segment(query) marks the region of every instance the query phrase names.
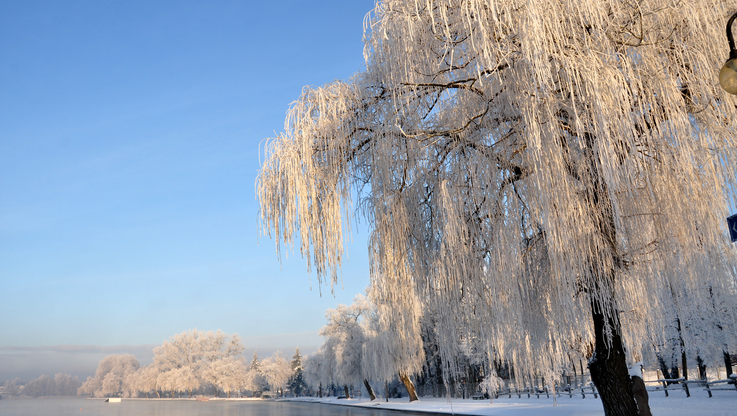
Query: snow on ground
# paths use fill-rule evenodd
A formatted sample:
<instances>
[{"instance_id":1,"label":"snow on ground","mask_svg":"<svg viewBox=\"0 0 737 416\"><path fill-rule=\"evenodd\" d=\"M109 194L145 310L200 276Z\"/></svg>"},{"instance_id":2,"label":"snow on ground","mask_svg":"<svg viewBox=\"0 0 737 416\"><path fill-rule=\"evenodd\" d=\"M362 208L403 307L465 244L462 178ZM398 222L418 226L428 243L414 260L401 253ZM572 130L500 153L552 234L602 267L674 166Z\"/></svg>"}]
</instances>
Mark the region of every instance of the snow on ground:
<instances>
[{"instance_id":1,"label":"snow on ground","mask_svg":"<svg viewBox=\"0 0 737 416\"><path fill-rule=\"evenodd\" d=\"M580 396L571 398L564 396L557 398L557 406L554 406L554 398L534 397L528 399L524 395L521 399L514 396L510 399L506 396L495 399L491 405L488 400L479 401L467 399L423 398L417 402L409 403L407 399L390 399L388 403L381 398L372 402L366 399L362 399L310 398L305 397L288 399L298 401L311 401L329 404L398 410L466 415L499 416L528 416L532 415L569 416L600 416L604 414L601 401L589 395L584 400ZM671 392L669 398L657 393L650 394L650 406L654 416L737 416L737 390L733 391L716 391L711 399L705 391L694 391L689 399L679 392Z\"/></svg>"}]
</instances>

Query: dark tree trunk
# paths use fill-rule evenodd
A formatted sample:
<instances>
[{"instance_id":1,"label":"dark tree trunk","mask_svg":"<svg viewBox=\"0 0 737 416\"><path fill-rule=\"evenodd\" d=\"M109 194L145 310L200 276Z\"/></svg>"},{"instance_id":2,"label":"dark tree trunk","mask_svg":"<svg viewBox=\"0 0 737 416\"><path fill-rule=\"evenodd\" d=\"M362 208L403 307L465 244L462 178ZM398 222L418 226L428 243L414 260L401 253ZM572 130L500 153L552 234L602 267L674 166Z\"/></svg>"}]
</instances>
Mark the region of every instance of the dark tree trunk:
<instances>
[{"instance_id":1,"label":"dark tree trunk","mask_svg":"<svg viewBox=\"0 0 737 416\"><path fill-rule=\"evenodd\" d=\"M667 379L671 378L671 373L670 369L663 358L658 354L657 354L659 366L661 371L663 375L663 379ZM668 385L671 382L667 382Z\"/></svg>"},{"instance_id":2,"label":"dark tree trunk","mask_svg":"<svg viewBox=\"0 0 737 416\"><path fill-rule=\"evenodd\" d=\"M686 380L688 380L688 370L687 359L685 349L683 349L681 354L682 368L682 377Z\"/></svg>"},{"instance_id":3,"label":"dark tree trunk","mask_svg":"<svg viewBox=\"0 0 737 416\"><path fill-rule=\"evenodd\" d=\"M649 406L649 398L646 387L642 378L634 375L631 379L631 388L636 401L640 416L652 416Z\"/></svg>"},{"instance_id":4,"label":"dark tree trunk","mask_svg":"<svg viewBox=\"0 0 737 416\"><path fill-rule=\"evenodd\" d=\"M344 385L344 391L346 399L350 399L350 395L349 392L348 385Z\"/></svg>"},{"instance_id":5,"label":"dark tree trunk","mask_svg":"<svg viewBox=\"0 0 737 416\"><path fill-rule=\"evenodd\" d=\"M363 379L364 385L370 397L371 402L372 401L376 399L375 393L374 392L372 388L367 379Z\"/></svg>"},{"instance_id":6,"label":"dark tree trunk","mask_svg":"<svg viewBox=\"0 0 737 416\"><path fill-rule=\"evenodd\" d=\"M415 387L413 383L407 374L403 373L399 374L400 379L405 386L408 392L410 402L419 400L415 390Z\"/></svg>"},{"instance_id":7,"label":"dark tree trunk","mask_svg":"<svg viewBox=\"0 0 737 416\"><path fill-rule=\"evenodd\" d=\"M731 362L731 358L730 354L726 351L723 351L723 355L724 359L725 367L727 374L727 378L733 373Z\"/></svg>"},{"instance_id":8,"label":"dark tree trunk","mask_svg":"<svg viewBox=\"0 0 737 416\"><path fill-rule=\"evenodd\" d=\"M703 359L699 356L697 355L696 359L697 363L697 366L699 374L699 379L702 380L706 380L707 378L707 367L704 363Z\"/></svg>"},{"instance_id":9,"label":"dark tree trunk","mask_svg":"<svg viewBox=\"0 0 737 416\"><path fill-rule=\"evenodd\" d=\"M682 377L684 378L683 387L687 397L690 397L690 393L687 381L688 379L688 370L686 353L685 344L682 333L680 318L676 319L677 324L677 328L679 336L680 342L681 351L682 371Z\"/></svg>"},{"instance_id":10,"label":"dark tree trunk","mask_svg":"<svg viewBox=\"0 0 737 416\"><path fill-rule=\"evenodd\" d=\"M686 380L688 380L688 371L687 360L686 356L685 343L683 338L682 333L680 318L677 318L676 321L677 325L677 329L679 336L679 340L681 349L682 373L682 377Z\"/></svg>"},{"instance_id":11,"label":"dark tree trunk","mask_svg":"<svg viewBox=\"0 0 737 416\"><path fill-rule=\"evenodd\" d=\"M388 402L389 393L388 392L388 381L385 381L385 401Z\"/></svg>"},{"instance_id":12,"label":"dark tree trunk","mask_svg":"<svg viewBox=\"0 0 737 416\"><path fill-rule=\"evenodd\" d=\"M621 336L621 327L616 306L613 302L616 270L622 262L617 253L617 228L613 213L615 212L600 164L595 136L587 132L581 132L581 137L586 145L583 156L588 166L588 172L579 169L579 173L588 177L590 183L585 192L587 203L597 211L593 216L597 234L603 244L602 248L608 247L608 253L603 252L589 258L592 269L593 283L588 289L595 335L594 353L589 362L591 378L599 392L606 416L636 416L640 414L632 390L625 352ZM611 269L603 270L598 268L609 261L615 266ZM568 144L564 142L565 150L571 152ZM612 257L605 260L599 256Z\"/></svg>"},{"instance_id":13,"label":"dark tree trunk","mask_svg":"<svg viewBox=\"0 0 737 416\"><path fill-rule=\"evenodd\" d=\"M626 357L621 337L621 328L618 320L611 316L605 316L597 300L592 299L592 315L595 333L595 346L594 353L589 362L589 368L592 380L600 394L606 416L635 416L639 415L638 407L631 389L629 373L626 361ZM611 340L605 332L607 323L612 330Z\"/></svg>"}]
</instances>

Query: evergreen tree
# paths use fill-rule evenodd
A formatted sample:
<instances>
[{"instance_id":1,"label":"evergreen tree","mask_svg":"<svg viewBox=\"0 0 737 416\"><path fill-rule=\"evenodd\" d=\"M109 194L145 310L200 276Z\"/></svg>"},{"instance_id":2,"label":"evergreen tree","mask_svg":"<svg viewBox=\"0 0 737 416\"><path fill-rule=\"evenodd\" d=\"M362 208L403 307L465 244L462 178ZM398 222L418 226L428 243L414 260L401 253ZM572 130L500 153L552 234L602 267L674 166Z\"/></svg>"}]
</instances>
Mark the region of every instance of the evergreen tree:
<instances>
[{"instance_id":1,"label":"evergreen tree","mask_svg":"<svg viewBox=\"0 0 737 416\"><path fill-rule=\"evenodd\" d=\"M307 389L307 385L304 379L303 371L302 358L298 347L291 362L291 366L293 373L288 383L288 387L296 396L300 396Z\"/></svg>"},{"instance_id":2,"label":"evergreen tree","mask_svg":"<svg viewBox=\"0 0 737 416\"><path fill-rule=\"evenodd\" d=\"M250 366L250 371L260 372L260 362L257 353L257 351L254 351L253 357Z\"/></svg>"},{"instance_id":3,"label":"evergreen tree","mask_svg":"<svg viewBox=\"0 0 737 416\"><path fill-rule=\"evenodd\" d=\"M294 354L293 359L291 362L291 367L293 371L297 372L301 372L303 368L302 367L302 358L298 346L296 349L295 356Z\"/></svg>"}]
</instances>

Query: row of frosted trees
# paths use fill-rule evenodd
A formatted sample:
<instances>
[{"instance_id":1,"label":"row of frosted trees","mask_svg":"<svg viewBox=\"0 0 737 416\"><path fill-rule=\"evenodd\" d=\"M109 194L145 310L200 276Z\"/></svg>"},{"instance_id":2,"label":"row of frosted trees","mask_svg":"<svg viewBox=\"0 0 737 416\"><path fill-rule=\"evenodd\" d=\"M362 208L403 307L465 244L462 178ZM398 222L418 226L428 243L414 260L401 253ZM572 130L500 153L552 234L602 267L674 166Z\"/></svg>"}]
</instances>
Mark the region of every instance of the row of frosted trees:
<instances>
[{"instance_id":1,"label":"row of frosted trees","mask_svg":"<svg viewBox=\"0 0 737 416\"><path fill-rule=\"evenodd\" d=\"M296 379L301 380L301 357L298 349L291 363L277 353L261 361L255 352L250 364L242 357L243 346L238 335L230 336L221 332L205 332L194 329L175 335L154 350L154 361L149 366L141 367L133 355L112 355L105 358L99 363L95 376L88 379L78 390L79 394L86 394L96 397L171 397L198 394L217 395L221 392L229 395L246 393L255 394L270 390L282 394L288 385L293 385Z\"/></svg>"},{"instance_id":2,"label":"row of frosted trees","mask_svg":"<svg viewBox=\"0 0 737 416\"><path fill-rule=\"evenodd\" d=\"M324 343L317 352L307 358L305 366L305 381L318 395L335 393L335 386L342 386L341 393L349 398L355 387L365 388L372 401L376 398L371 382L380 382L386 389L387 383L397 378L403 381L410 395L415 394L415 389L409 376L414 373L424 357L421 350L403 352L398 350L399 345L392 336L382 329L380 318L367 296L358 295L350 306L341 305L326 312L327 324L319 332L325 339Z\"/></svg>"},{"instance_id":3,"label":"row of frosted trees","mask_svg":"<svg viewBox=\"0 0 737 416\"><path fill-rule=\"evenodd\" d=\"M77 377L72 377L71 375L63 373L58 373L53 377L43 375L35 379L23 384L19 378L6 381L3 386L4 394L11 397L33 397L56 396L72 396L77 394L78 389L82 384Z\"/></svg>"},{"instance_id":4,"label":"row of frosted trees","mask_svg":"<svg viewBox=\"0 0 737 416\"><path fill-rule=\"evenodd\" d=\"M459 338L453 362L444 362L438 351L439 347L435 333L437 320L428 313L420 319L420 335L413 345L403 344L381 318L380 313L369 297L358 295L350 306L341 305L326 312L327 324L320 332L325 339L324 343L316 353L308 357L305 366L305 377L308 384L317 394L334 394L336 385L340 394L350 397L351 392L365 390L372 400L376 399L375 389L386 398L406 392L412 402L422 395L443 396L448 394L454 397L468 397L478 390L492 394L500 384L500 375L508 377L509 373L508 365L494 367L495 363L490 362L477 338ZM405 386L397 391L397 384Z\"/></svg>"},{"instance_id":5,"label":"row of frosted trees","mask_svg":"<svg viewBox=\"0 0 737 416\"><path fill-rule=\"evenodd\" d=\"M397 394L397 385L402 384L411 401L418 399L418 390L413 379L420 382L420 392L441 396L444 391L442 361L438 355L431 319L422 319L420 334L411 344L398 338L394 329L388 326L389 322L383 319L378 309L368 296L358 295L350 306L341 305L326 312L327 324L319 331L325 340L319 350L307 358L305 366L305 379L312 391L318 395L339 393L349 398L353 391L364 390L373 401L377 397L374 388L378 388L379 394L388 397ZM469 358L475 354L469 350L460 352L456 359L477 365L479 360ZM446 380L455 387L455 379L450 377ZM430 391L426 386L434 386Z\"/></svg>"},{"instance_id":6,"label":"row of frosted trees","mask_svg":"<svg viewBox=\"0 0 737 416\"><path fill-rule=\"evenodd\" d=\"M351 305L341 305L326 312L327 324L320 330L325 342L316 353L306 358L305 379L312 395L344 395L348 397L366 392L372 401L379 395L389 398L406 393L412 401L422 396L446 396L468 398L475 394L485 394L490 397L503 388L534 388L564 389L572 385L585 385L590 381L587 358L593 348L591 344L569 353L568 361L554 371L529 375L516 371L514 363L489 354L482 338L471 332L458 331L454 351L447 353L454 359L445 361L439 350L438 335L438 316L430 310L423 311L420 320L420 336L413 347L402 346L392 328L383 326L378 309L369 296L358 295ZM705 307L697 321L682 326L679 316L672 315L670 324L662 330L670 335L660 343L654 343L630 353L629 366L641 365L667 379L689 378L689 362L692 367L690 379L706 379L708 371L712 378L727 376L733 372L729 348L720 334L724 330L723 323L719 318L730 305ZM701 339L701 343L685 344L684 338Z\"/></svg>"}]
</instances>

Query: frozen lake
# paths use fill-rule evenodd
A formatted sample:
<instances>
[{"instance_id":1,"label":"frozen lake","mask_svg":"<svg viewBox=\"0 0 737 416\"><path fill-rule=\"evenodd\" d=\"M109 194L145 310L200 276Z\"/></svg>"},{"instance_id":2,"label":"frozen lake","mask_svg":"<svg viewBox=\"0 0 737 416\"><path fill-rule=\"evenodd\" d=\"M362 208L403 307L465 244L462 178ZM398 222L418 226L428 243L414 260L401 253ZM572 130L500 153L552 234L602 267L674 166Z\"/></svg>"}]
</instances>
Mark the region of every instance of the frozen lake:
<instances>
[{"instance_id":1,"label":"frozen lake","mask_svg":"<svg viewBox=\"0 0 737 416\"><path fill-rule=\"evenodd\" d=\"M221 400L205 402L199 402L187 400L124 400L120 403L106 403L101 399L90 399L72 397L68 398L8 399L0 399L0 416L160 416L381 416L388 415L397 416L397 412L393 411L309 403L257 401L229 401ZM427 415L427 413L401 412L402 415Z\"/></svg>"}]
</instances>

